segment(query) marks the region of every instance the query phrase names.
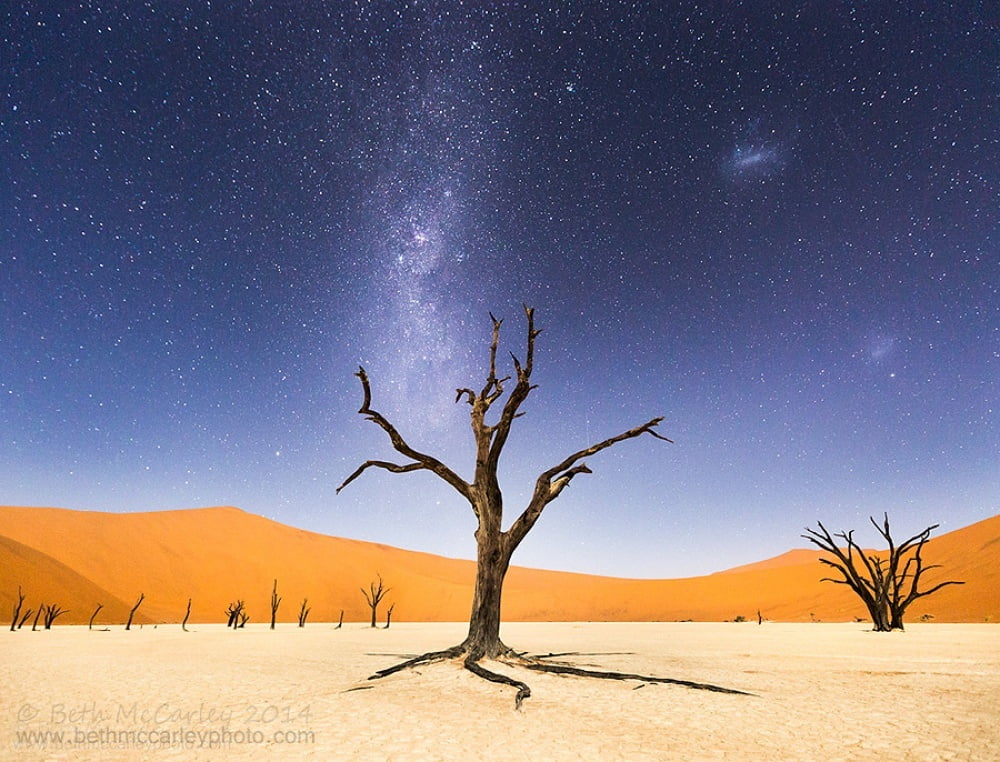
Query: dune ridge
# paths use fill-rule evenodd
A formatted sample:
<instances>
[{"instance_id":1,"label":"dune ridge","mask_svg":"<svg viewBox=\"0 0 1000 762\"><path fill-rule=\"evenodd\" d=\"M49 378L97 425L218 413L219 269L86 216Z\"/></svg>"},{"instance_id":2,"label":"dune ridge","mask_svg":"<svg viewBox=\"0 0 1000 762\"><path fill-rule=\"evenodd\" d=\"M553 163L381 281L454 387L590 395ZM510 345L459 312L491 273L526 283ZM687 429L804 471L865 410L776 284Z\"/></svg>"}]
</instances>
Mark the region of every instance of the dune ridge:
<instances>
[{"instance_id":1,"label":"dune ridge","mask_svg":"<svg viewBox=\"0 0 1000 762\"><path fill-rule=\"evenodd\" d=\"M274 578L282 599L277 621L294 622L303 599L308 598L309 622L337 621L342 610L345 622L366 621L370 614L359 590L380 574L391 589L379 614L394 603L393 621L463 621L469 616L475 563L301 530L231 507L121 514L56 508L0 506L0 601L6 623L20 584L27 597L26 606L55 602L69 611L57 620L61 624L87 623L98 603L104 604L95 625L121 624L140 593L146 594L135 623L180 622L191 598L191 623L221 622L229 601L245 599L252 623L270 620L269 600ZM512 567L506 580L503 616L506 621L719 621L761 614L772 621L849 621L866 613L846 587L818 581L825 575L816 550L797 549L773 558L698 578L638 580ZM943 566L924 575L928 584L941 577L966 581L913 603L907 618L913 622L926 614L941 622L1000 621L1000 515L933 538L925 548L926 563Z\"/></svg>"}]
</instances>

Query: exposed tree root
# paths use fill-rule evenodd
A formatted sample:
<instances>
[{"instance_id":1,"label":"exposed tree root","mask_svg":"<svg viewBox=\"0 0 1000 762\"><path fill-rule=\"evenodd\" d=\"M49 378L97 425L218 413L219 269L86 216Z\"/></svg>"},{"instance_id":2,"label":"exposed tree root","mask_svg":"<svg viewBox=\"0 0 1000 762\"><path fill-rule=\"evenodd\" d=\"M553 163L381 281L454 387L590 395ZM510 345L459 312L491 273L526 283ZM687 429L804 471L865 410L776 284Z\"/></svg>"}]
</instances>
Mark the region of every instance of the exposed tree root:
<instances>
[{"instance_id":1,"label":"exposed tree root","mask_svg":"<svg viewBox=\"0 0 1000 762\"><path fill-rule=\"evenodd\" d=\"M643 685L653 683L678 685L689 688L729 694L750 696L755 694L716 685L679 679L609 671L585 669L566 663L547 661L552 656L575 655L571 652L531 656L504 646L496 659L507 665L556 674L599 679L640 681ZM479 662L483 655L470 652L464 643L441 651L429 652L376 672L367 679L376 680L407 669L430 663L465 657L462 662L463 668L486 680L516 688L515 708L520 709L522 702L531 695L531 689L526 683L510 676L486 669Z\"/></svg>"},{"instance_id":2,"label":"exposed tree root","mask_svg":"<svg viewBox=\"0 0 1000 762\"><path fill-rule=\"evenodd\" d=\"M455 658L464 654L465 650L464 645L458 645L441 651L429 652L376 672L367 679L372 680L379 679L403 670L425 664Z\"/></svg>"},{"instance_id":3,"label":"exposed tree root","mask_svg":"<svg viewBox=\"0 0 1000 762\"><path fill-rule=\"evenodd\" d=\"M530 687L525 683L509 676L487 670L470 656L468 656L463 663L464 668L484 679L493 682L510 685L518 689L515 698L515 709L520 709L523 700L531 696L531 692Z\"/></svg>"},{"instance_id":4,"label":"exposed tree root","mask_svg":"<svg viewBox=\"0 0 1000 762\"><path fill-rule=\"evenodd\" d=\"M695 689L738 695L754 695L747 692L706 683L701 683L679 679L618 672L583 669L569 665L522 658L513 663L536 671L601 679L628 680L636 680L645 683L652 683L673 684Z\"/></svg>"},{"instance_id":5,"label":"exposed tree root","mask_svg":"<svg viewBox=\"0 0 1000 762\"><path fill-rule=\"evenodd\" d=\"M530 657L538 660L571 656L596 656L619 655L634 655L634 652L551 652L544 654L536 654ZM528 657L527 652L516 652L518 656Z\"/></svg>"}]
</instances>

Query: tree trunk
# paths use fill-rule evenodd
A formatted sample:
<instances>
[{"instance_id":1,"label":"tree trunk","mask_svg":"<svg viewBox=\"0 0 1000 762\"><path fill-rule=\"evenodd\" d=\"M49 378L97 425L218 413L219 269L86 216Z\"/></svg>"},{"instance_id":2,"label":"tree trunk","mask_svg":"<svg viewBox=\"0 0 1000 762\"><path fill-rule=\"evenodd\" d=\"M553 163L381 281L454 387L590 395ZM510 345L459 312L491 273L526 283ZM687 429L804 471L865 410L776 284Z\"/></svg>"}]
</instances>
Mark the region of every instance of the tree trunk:
<instances>
[{"instance_id":1,"label":"tree trunk","mask_svg":"<svg viewBox=\"0 0 1000 762\"><path fill-rule=\"evenodd\" d=\"M276 614L282 598L277 593L277 581L275 578L271 601L271 618L270 629L274 630L276 622Z\"/></svg>"},{"instance_id":2,"label":"tree trunk","mask_svg":"<svg viewBox=\"0 0 1000 762\"><path fill-rule=\"evenodd\" d=\"M888 629L889 631L896 630L904 631L903 616L903 611L891 610L890 619Z\"/></svg>"},{"instance_id":3,"label":"tree trunk","mask_svg":"<svg viewBox=\"0 0 1000 762\"><path fill-rule=\"evenodd\" d=\"M134 615L144 599L144 593L140 593L140 595L135 605L130 611L125 629L127 631L129 631L133 620Z\"/></svg>"},{"instance_id":4,"label":"tree trunk","mask_svg":"<svg viewBox=\"0 0 1000 762\"><path fill-rule=\"evenodd\" d=\"M888 632L890 628L888 616L888 611L885 602L878 596L873 597L869 594L866 599L862 594L866 592L863 587L857 588L853 588L859 595L865 603L868 612L873 624L873 631L878 632Z\"/></svg>"},{"instance_id":5,"label":"tree trunk","mask_svg":"<svg viewBox=\"0 0 1000 762\"><path fill-rule=\"evenodd\" d=\"M871 616L873 620L873 631L878 632L888 632L891 630L891 626L884 611L876 611L871 613Z\"/></svg>"},{"instance_id":6,"label":"tree trunk","mask_svg":"<svg viewBox=\"0 0 1000 762\"><path fill-rule=\"evenodd\" d=\"M22 592L21 586L19 584L18 591L18 601L13 608L13 613L10 630L14 632L21 613L23 604L25 597Z\"/></svg>"},{"instance_id":7,"label":"tree trunk","mask_svg":"<svg viewBox=\"0 0 1000 762\"><path fill-rule=\"evenodd\" d=\"M499 531L485 531L481 528L477 533L477 573L468 634L464 644L468 656L475 660L483 658L495 659L504 649L499 634L501 611L502 586L509 567L510 553L505 553L501 545Z\"/></svg>"}]
</instances>

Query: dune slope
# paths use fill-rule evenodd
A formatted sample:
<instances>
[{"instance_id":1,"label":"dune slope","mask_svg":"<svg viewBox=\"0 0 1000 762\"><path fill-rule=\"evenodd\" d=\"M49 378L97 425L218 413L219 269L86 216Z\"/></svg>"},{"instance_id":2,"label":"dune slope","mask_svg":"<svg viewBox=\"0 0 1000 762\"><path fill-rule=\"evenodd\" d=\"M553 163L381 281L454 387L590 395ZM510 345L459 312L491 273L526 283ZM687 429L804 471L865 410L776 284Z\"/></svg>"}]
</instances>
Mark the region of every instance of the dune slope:
<instances>
[{"instance_id":1,"label":"dune slope","mask_svg":"<svg viewBox=\"0 0 1000 762\"><path fill-rule=\"evenodd\" d=\"M59 623L86 623L98 602L105 605L97 622L121 623L141 592L146 595L135 622L178 622L191 598L191 622L220 622L230 601L245 599L252 623L270 620L270 594L276 578L281 599L277 621L294 622L303 600L308 598L309 621L337 621L342 610L346 621L366 621L370 615L360 590L381 574L390 590L379 613L380 623L391 604L394 621L460 621L467 618L472 595L474 563L304 531L229 507L124 514L31 507L0 507L0 610L10 612L19 584L33 607L44 599L70 610ZM846 621L866 613L846 587L818 581L826 574L816 551L799 549L765 561L702 577L668 580L631 580L512 567L505 587L504 618L510 621L619 621L696 620L713 621L757 616L784 621ZM912 622L927 613L937 621L976 622L1000 620L1000 515L931 539L925 549L926 561L943 567L925 574L928 584L947 577L966 581L913 604L907 617Z\"/></svg>"}]
</instances>

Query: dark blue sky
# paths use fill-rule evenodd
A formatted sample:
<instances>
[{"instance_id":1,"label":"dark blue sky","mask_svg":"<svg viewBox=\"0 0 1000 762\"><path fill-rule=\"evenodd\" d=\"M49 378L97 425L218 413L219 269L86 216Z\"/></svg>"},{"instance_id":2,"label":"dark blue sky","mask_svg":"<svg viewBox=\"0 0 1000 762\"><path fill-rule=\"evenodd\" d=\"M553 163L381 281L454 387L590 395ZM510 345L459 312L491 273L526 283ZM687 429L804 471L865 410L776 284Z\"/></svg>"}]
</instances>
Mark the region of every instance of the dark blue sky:
<instances>
[{"instance_id":1,"label":"dark blue sky","mask_svg":"<svg viewBox=\"0 0 1000 762\"><path fill-rule=\"evenodd\" d=\"M938 522L944 532L1000 512L1000 214L1000 45L985 3L458 3L253 3L237 13L227 3L10 3L1 11L0 136L0 502L123 511L233 504L299 527L454 556L472 557L474 522L467 504L430 476L370 472L336 497L333 490L366 458L392 456L381 431L358 416L358 363L371 375L375 405L415 445L471 476L467 406L454 404L454 389L484 382L491 312L504 318L504 349L524 354L523 301L537 307L536 389L511 440L502 474L508 514L519 512L537 474L572 452L661 414L674 446L644 437L599 455L545 515L514 558L514 563L629 576L685 576L756 560L797 545L804 525L865 529L867 517L887 510L901 535Z\"/></svg>"}]
</instances>

